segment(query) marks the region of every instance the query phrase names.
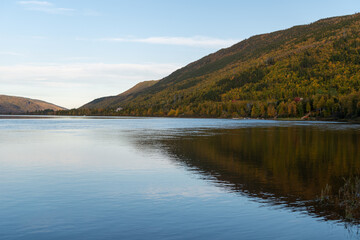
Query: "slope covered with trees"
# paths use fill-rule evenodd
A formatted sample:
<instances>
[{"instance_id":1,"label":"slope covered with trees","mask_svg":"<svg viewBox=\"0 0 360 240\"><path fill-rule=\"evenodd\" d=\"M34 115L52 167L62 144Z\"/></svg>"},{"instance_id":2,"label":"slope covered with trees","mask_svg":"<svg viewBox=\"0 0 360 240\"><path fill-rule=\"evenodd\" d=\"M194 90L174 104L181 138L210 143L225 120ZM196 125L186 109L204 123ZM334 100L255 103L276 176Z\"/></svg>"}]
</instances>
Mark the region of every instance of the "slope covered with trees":
<instances>
[{"instance_id":1,"label":"slope covered with trees","mask_svg":"<svg viewBox=\"0 0 360 240\"><path fill-rule=\"evenodd\" d=\"M0 95L0 114L21 114L39 111L52 110L52 111L65 110L65 108L60 107L53 104L38 100L26 98L3 95Z\"/></svg>"},{"instance_id":2,"label":"slope covered with trees","mask_svg":"<svg viewBox=\"0 0 360 240\"><path fill-rule=\"evenodd\" d=\"M84 109L102 109L112 105L112 106L116 106L127 100L129 101L133 95L138 93L151 86L158 82L159 81L153 80L149 81L140 82L133 87L126 91L116 96L112 96L99 98L92 101L88 103L81 107L79 108Z\"/></svg>"},{"instance_id":3,"label":"slope covered with trees","mask_svg":"<svg viewBox=\"0 0 360 240\"><path fill-rule=\"evenodd\" d=\"M360 116L360 14L324 19L308 25L296 26L286 30L254 36L230 47L209 55L178 70L154 84L132 94L130 98L117 96L96 108L92 108L91 114L112 114L140 116L188 116L211 117L301 117L306 115L315 117L338 118L354 118ZM81 109L71 112L75 114L85 114L90 111L85 104ZM120 112L114 111L119 107L124 109Z\"/></svg>"}]
</instances>

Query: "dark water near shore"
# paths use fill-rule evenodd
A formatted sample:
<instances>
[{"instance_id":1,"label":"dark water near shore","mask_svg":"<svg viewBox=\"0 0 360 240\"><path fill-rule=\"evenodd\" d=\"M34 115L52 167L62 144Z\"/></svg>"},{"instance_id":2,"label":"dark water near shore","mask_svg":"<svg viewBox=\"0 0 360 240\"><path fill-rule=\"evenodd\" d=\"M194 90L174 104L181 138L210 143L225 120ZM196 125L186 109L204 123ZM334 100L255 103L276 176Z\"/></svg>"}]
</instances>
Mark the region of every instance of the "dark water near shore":
<instances>
[{"instance_id":1,"label":"dark water near shore","mask_svg":"<svg viewBox=\"0 0 360 240\"><path fill-rule=\"evenodd\" d=\"M360 172L360 126L340 123L265 121L257 120L183 119L149 118L60 118L18 119L0 119L0 239L355 239L360 238L357 225L343 222L341 211L317 207L313 200L318 198L326 184L339 188L343 178Z\"/></svg>"}]
</instances>

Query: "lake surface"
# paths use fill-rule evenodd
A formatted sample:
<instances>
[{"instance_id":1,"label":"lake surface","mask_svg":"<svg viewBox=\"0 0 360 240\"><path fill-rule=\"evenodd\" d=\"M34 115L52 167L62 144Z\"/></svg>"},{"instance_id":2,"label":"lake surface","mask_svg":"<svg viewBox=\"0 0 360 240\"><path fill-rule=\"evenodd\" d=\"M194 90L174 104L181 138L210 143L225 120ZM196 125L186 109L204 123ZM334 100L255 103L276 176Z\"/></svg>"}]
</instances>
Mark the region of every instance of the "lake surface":
<instances>
[{"instance_id":1,"label":"lake surface","mask_svg":"<svg viewBox=\"0 0 360 240\"><path fill-rule=\"evenodd\" d=\"M360 168L360 126L340 123L263 121L258 120L191 119L143 118L130 118L51 117L47 118L34 118L0 119L0 239L253 239L348 239L359 238L359 226L344 221L340 212L330 209L318 208L314 202L327 184L335 187L341 184L342 178L358 172Z\"/></svg>"}]
</instances>

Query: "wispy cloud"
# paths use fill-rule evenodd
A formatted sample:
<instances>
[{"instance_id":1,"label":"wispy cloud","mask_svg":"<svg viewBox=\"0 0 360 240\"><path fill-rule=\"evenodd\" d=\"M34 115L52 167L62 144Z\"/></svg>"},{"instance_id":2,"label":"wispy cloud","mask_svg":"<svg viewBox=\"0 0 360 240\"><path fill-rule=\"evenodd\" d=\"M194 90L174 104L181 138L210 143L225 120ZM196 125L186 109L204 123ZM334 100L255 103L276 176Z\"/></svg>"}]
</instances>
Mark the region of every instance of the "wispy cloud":
<instances>
[{"instance_id":1,"label":"wispy cloud","mask_svg":"<svg viewBox=\"0 0 360 240\"><path fill-rule=\"evenodd\" d=\"M29 38L33 39L44 40L42 39L47 39L47 37L45 36L29 36Z\"/></svg>"},{"instance_id":2,"label":"wispy cloud","mask_svg":"<svg viewBox=\"0 0 360 240\"><path fill-rule=\"evenodd\" d=\"M103 15L99 12L95 10L89 9L84 9L82 12L83 15L86 16L93 16L95 17Z\"/></svg>"},{"instance_id":3,"label":"wispy cloud","mask_svg":"<svg viewBox=\"0 0 360 240\"><path fill-rule=\"evenodd\" d=\"M43 82L63 82L64 84L69 83L88 84L97 83L104 84L112 82L119 83L126 81L138 81L154 79L158 79L165 76L178 68L179 66L172 64L115 64L93 63L85 63L81 64L62 64L26 65L0 66L0 83L17 81L18 82L32 82L36 83Z\"/></svg>"},{"instance_id":4,"label":"wispy cloud","mask_svg":"<svg viewBox=\"0 0 360 240\"><path fill-rule=\"evenodd\" d=\"M51 6L52 4L46 1L20 1L17 3L24 5L31 5L46 6Z\"/></svg>"},{"instance_id":5,"label":"wispy cloud","mask_svg":"<svg viewBox=\"0 0 360 240\"><path fill-rule=\"evenodd\" d=\"M64 8L55 6L53 3L46 1L20 1L16 2L20 5L22 5L26 10L44 12L44 13L53 14L67 14L71 13L75 11L75 9L69 8Z\"/></svg>"},{"instance_id":6,"label":"wispy cloud","mask_svg":"<svg viewBox=\"0 0 360 240\"><path fill-rule=\"evenodd\" d=\"M15 56L24 56L24 54L19 53L15 52L11 52L5 51L7 52L1 52L0 50L0 55Z\"/></svg>"},{"instance_id":7,"label":"wispy cloud","mask_svg":"<svg viewBox=\"0 0 360 240\"><path fill-rule=\"evenodd\" d=\"M69 108L78 107L94 99L99 97L118 94L130 88L140 81L159 79L169 74L181 66L173 64L120 64L89 63L84 63L80 64L30 64L22 65L0 66L0 79L1 93L10 95L25 96L50 101Z\"/></svg>"},{"instance_id":8,"label":"wispy cloud","mask_svg":"<svg viewBox=\"0 0 360 240\"><path fill-rule=\"evenodd\" d=\"M120 42L127 42L144 43L153 44L174 45L186 46L197 47L228 47L238 42L240 40L230 39L223 39L206 37L198 36L193 37L159 37L137 38L105 38L97 39L97 41Z\"/></svg>"}]
</instances>

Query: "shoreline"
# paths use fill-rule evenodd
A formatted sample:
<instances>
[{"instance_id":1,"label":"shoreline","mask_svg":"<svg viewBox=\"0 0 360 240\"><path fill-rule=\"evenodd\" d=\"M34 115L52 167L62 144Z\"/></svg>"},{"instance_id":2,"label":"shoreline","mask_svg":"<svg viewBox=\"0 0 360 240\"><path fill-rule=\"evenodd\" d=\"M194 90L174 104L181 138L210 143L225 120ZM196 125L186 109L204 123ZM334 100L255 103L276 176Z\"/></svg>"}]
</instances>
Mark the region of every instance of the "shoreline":
<instances>
[{"instance_id":1,"label":"shoreline","mask_svg":"<svg viewBox=\"0 0 360 240\"><path fill-rule=\"evenodd\" d=\"M299 118L222 118L200 117L195 116L191 117L180 117L158 116L124 116L102 115L82 115L84 116L76 115L39 115L23 114L11 115L7 114L1 115L0 113L0 119L45 119L66 117L81 118L93 118L106 119L129 118L172 118L177 119L175 118L182 119L217 119L240 120L259 120L282 121L290 121L309 122L320 122L339 123L343 123L360 124L360 118L356 119L337 119L315 118L310 118L306 120Z\"/></svg>"}]
</instances>

